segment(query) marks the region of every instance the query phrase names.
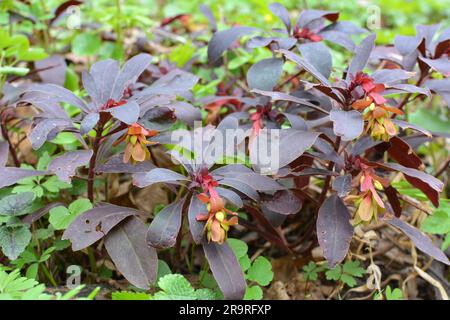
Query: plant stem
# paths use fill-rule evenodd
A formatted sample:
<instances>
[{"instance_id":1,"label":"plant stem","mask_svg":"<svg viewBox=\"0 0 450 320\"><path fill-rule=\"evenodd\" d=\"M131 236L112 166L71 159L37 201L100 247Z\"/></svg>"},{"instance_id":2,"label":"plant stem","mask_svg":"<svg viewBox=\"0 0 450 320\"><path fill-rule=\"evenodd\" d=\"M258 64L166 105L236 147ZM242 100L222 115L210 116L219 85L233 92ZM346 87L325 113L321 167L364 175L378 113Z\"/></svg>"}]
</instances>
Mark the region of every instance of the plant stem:
<instances>
[{"instance_id":1,"label":"plant stem","mask_svg":"<svg viewBox=\"0 0 450 320\"><path fill-rule=\"evenodd\" d=\"M94 179L95 173L94 168L95 170L96 159L102 136L103 126L103 124L99 123L96 130L96 135L94 139L93 146L93 154L90 160L89 166L88 181L88 197L92 204L93 202L94 204Z\"/></svg>"},{"instance_id":2,"label":"plant stem","mask_svg":"<svg viewBox=\"0 0 450 320\"><path fill-rule=\"evenodd\" d=\"M46 266L44 262L41 266L42 266L43 273L44 273L50 282L54 287L56 287L58 286L54 278Z\"/></svg>"},{"instance_id":3,"label":"plant stem","mask_svg":"<svg viewBox=\"0 0 450 320\"><path fill-rule=\"evenodd\" d=\"M327 175L325 180L323 190L322 188L322 192L319 197L319 203L322 204L326 197L326 195L330 187L331 177L331 175ZM336 139L335 145L334 148L336 152L339 150L340 145L341 141L341 137L339 135ZM331 172L334 168L335 163L332 161L331 161L328 166L327 169Z\"/></svg>"},{"instance_id":4,"label":"plant stem","mask_svg":"<svg viewBox=\"0 0 450 320\"><path fill-rule=\"evenodd\" d=\"M2 136L9 146L9 150L11 155L13 159L14 164L16 167L20 167L20 162L17 155L16 151L9 137L5 119L4 112L7 109L3 109L1 112L0 117L1 117L1 121L0 123Z\"/></svg>"}]
</instances>

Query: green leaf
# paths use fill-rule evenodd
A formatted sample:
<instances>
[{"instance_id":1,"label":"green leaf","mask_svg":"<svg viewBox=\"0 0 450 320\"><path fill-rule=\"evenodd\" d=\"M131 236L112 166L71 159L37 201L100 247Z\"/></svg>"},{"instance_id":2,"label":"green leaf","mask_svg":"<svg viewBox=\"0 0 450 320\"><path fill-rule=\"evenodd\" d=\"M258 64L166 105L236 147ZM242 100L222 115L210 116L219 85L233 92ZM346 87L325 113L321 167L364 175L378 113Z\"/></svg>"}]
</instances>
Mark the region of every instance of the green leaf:
<instances>
[{"instance_id":1,"label":"green leaf","mask_svg":"<svg viewBox=\"0 0 450 320\"><path fill-rule=\"evenodd\" d=\"M440 112L436 112L426 108L419 108L414 112L408 114L408 121L414 124L431 131L438 132L443 132L450 133L450 127L448 124L448 119L444 119Z\"/></svg>"},{"instance_id":2,"label":"green leaf","mask_svg":"<svg viewBox=\"0 0 450 320\"><path fill-rule=\"evenodd\" d=\"M23 226L14 227L4 226L0 227L0 245L4 254L11 260L15 260L25 249L29 243L31 239L31 233L27 225L21 225Z\"/></svg>"},{"instance_id":3,"label":"green leaf","mask_svg":"<svg viewBox=\"0 0 450 320\"><path fill-rule=\"evenodd\" d=\"M91 33L81 33L75 37L72 41L72 51L75 55L84 56L95 55L101 47L101 41L98 35Z\"/></svg>"},{"instance_id":4,"label":"green leaf","mask_svg":"<svg viewBox=\"0 0 450 320\"><path fill-rule=\"evenodd\" d=\"M303 266L302 270L304 271L304 276L305 280L310 281L314 281L318 279L318 273L323 271L324 269L323 267L319 266L315 263L312 261L311 260L308 264L308 265Z\"/></svg>"},{"instance_id":5,"label":"green leaf","mask_svg":"<svg viewBox=\"0 0 450 320\"><path fill-rule=\"evenodd\" d=\"M172 273L170 268L166 262L162 260L158 260L157 279L158 280L166 275L170 274Z\"/></svg>"},{"instance_id":6,"label":"green leaf","mask_svg":"<svg viewBox=\"0 0 450 320\"><path fill-rule=\"evenodd\" d=\"M388 287L387 285L385 295L386 293L386 299L389 300L401 300L403 299L403 295L402 291L398 288L395 288L393 291L389 285Z\"/></svg>"},{"instance_id":7,"label":"green leaf","mask_svg":"<svg viewBox=\"0 0 450 320\"><path fill-rule=\"evenodd\" d=\"M70 204L69 206L69 210L71 213L72 214L78 215L84 212L93 208L93 206L90 200L81 198L82 199L78 199Z\"/></svg>"},{"instance_id":8,"label":"green leaf","mask_svg":"<svg viewBox=\"0 0 450 320\"><path fill-rule=\"evenodd\" d=\"M20 216L29 213L32 207L35 196L34 192L27 192L23 193L10 195L5 197L0 200L0 215L15 216Z\"/></svg>"},{"instance_id":9,"label":"green leaf","mask_svg":"<svg viewBox=\"0 0 450 320\"><path fill-rule=\"evenodd\" d=\"M195 295L197 300L216 300L216 294L210 289L197 289L199 290L195 290Z\"/></svg>"},{"instance_id":10,"label":"green leaf","mask_svg":"<svg viewBox=\"0 0 450 320\"><path fill-rule=\"evenodd\" d=\"M350 275L346 274L342 274L340 280L344 283L348 285L350 287L354 287L357 283L354 277Z\"/></svg>"},{"instance_id":11,"label":"green leaf","mask_svg":"<svg viewBox=\"0 0 450 320\"><path fill-rule=\"evenodd\" d=\"M263 296L263 292L260 286L251 286L247 287L244 297L244 300L262 300Z\"/></svg>"},{"instance_id":12,"label":"green leaf","mask_svg":"<svg viewBox=\"0 0 450 320\"><path fill-rule=\"evenodd\" d=\"M32 279L37 279L38 272L39 266L39 264L37 263L32 263L27 269L26 273L26 277Z\"/></svg>"},{"instance_id":13,"label":"green leaf","mask_svg":"<svg viewBox=\"0 0 450 320\"><path fill-rule=\"evenodd\" d=\"M333 280L337 281L341 278L342 272L342 268L340 265L336 265L334 268L327 270L325 274L327 280Z\"/></svg>"},{"instance_id":14,"label":"green leaf","mask_svg":"<svg viewBox=\"0 0 450 320\"><path fill-rule=\"evenodd\" d=\"M18 54L18 58L21 60L26 61L36 61L41 60L47 57L49 55L41 48L29 48L28 51L25 51Z\"/></svg>"},{"instance_id":15,"label":"green leaf","mask_svg":"<svg viewBox=\"0 0 450 320\"><path fill-rule=\"evenodd\" d=\"M247 254L245 255L239 259L239 263L244 273L246 271L250 268L251 264L251 261Z\"/></svg>"},{"instance_id":16,"label":"green leaf","mask_svg":"<svg viewBox=\"0 0 450 320\"><path fill-rule=\"evenodd\" d=\"M20 269L16 269L9 273L6 272L0 269L0 300L5 299L16 300L20 299L25 300L41 300L50 298L50 295L44 293L45 287L42 283L40 286L36 280L24 277L20 277Z\"/></svg>"},{"instance_id":17,"label":"green leaf","mask_svg":"<svg viewBox=\"0 0 450 320\"><path fill-rule=\"evenodd\" d=\"M244 241L237 239L229 238L227 241L233 251L238 259L239 259L247 255L248 250L248 246Z\"/></svg>"},{"instance_id":18,"label":"green leaf","mask_svg":"<svg viewBox=\"0 0 450 320\"><path fill-rule=\"evenodd\" d=\"M267 286L272 280L274 275L272 270L272 266L269 260L264 257L260 256L253 262L250 268L247 272L247 280L254 281L263 286Z\"/></svg>"},{"instance_id":19,"label":"green leaf","mask_svg":"<svg viewBox=\"0 0 450 320\"><path fill-rule=\"evenodd\" d=\"M150 300L150 295L147 294L142 292L133 292L125 291L121 291L119 292L113 292L111 296L112 296L112 300Z\"/></svg>"},{"instance_id":20,"label":"green leaf","mask_svg":"<svg viewBox=\"0 0 450 320\"><path fill-rule=\"evenodd\" d=\"M433 215L429 216L428 215L421 225L421 229L426 232L434 234L445 234L450 232L450 212L443 210L437 210L434 211Z\"/></svg>"},{"instance_id":21,"label":"green leaf","mask_svg":"<svg viewBox=\"0 0 450 320\"><path fill-rule=\"evenodd\" d=\"M441 250L444 251L449 247L450 247L450 233L448 233L445 238L441 246Z\"/></svg>"},{"instance_id":22,"label":"green leaf","mask_svg":"<svg viewBox=\"0 0 450 320\"><path fill-rule=\"evenodd\" d=\"M365 269L360 267L360 262L358 261L347 261L343 266L343 273L346 274L357 277L362 277L366 272L366 270Z\"/></svg>"},{"instance_id":23,"label":"green leaf","mask_svg":"<svg viewBox=\"0 0 450 320\"><path fill-rule=\"evenodd\" d=\"M61 206L56 207L51 209L49 213L50 214L49 221L52 226L57 230L63 230L67 228L77 216L86 211L92 209L92 205L89 200L85 199L79 199L70 204L69 208Z\"/></svg>"},{"instance_id":24,"label":"green leaf","mask_svg":"<svg viewBox=\"0 0 450 320\"><path fill-rule=\"evenodd\" d=\"M30 70L29 68L23 67L11 67L5 66L7 67L0 67L0 74L15 75L19 76L23 76L27 74Z\"/></svg>"},{"instance_id":25,"label":"green leaf","mask_svg":"<svg viewBox=\"0 0 450 320\"><path fill-rule=\"evenodd\" d=\"M191 285L182 275L178 274L169 274L159 279L158 286L163 290L154 294L154 300L195 300L196 298L195 291Z\"/></svg>"}]
</instances>

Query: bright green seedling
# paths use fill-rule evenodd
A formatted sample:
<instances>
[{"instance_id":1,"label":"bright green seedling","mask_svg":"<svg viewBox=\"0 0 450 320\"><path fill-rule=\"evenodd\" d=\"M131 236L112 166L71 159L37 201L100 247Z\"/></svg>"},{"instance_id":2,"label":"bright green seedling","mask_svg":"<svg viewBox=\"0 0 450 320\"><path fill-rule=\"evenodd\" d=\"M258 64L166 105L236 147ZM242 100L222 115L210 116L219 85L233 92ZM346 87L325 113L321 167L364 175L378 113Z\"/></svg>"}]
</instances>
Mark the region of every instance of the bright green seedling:
<instances>
[{"instance_id":1,"label":"bright green seedling","mask_svg":"<svg viewBox=\"0 0 450 320\"><path fill-rule=\"evenodd\" d=\"M327 280L331 280L340 281L345 284L346 284L350 287L354 287L357 283L355 278L359 278L363 276L366 272L366 270L360 267L360 261L348 261L341 265L337 265L333 268L328 270L325 274Z\"/></svg>"},{"instance_id":2,"label":"bright green seedling","mask_svg":"<svg viewBox=\"0 0 450 320\"><path fill-rule=\"evenodd\" d=\"M70 204L68 208L63 206L59 206L50 210L49 220L50 224L54 227L55 230L63 230L67 228L77 216L93 207L91 203L88 199L78 199Z\"/></svg>"},{"instance_id":3,"label":"bright green seedling","mask_svg":"<svg viewBox=\"0 0 450 320\"><path fill-rule=\"evenodd\" d=\"M67 189L71 187L71 185L62 181L56 176L35 176L22 179L18 181L16 186L13 189L13 193L34 192L37 198L41 198L45 196L46 198L51 199L58 197L61 190ZM48 165L52 159L48 153L44 152L40 158L35 169L43 171L47 170ZM34 169L31 165L22 164L20 168L30 169Z\"/></svg>"},{"instance_id":4,"label":"bright green seedling","mask_svg":"<svg viewBox=\"0 0 450 320\"><path fill-rule=\"evenodd\" d=\"M116 292L112 293L112 299L115 300L217 300L218 296L213 290L204 288L195 290L186 278L179 274L167 274L159 279L157 284L160 290L153 295L140 292Z\"/></svg>"},{"instance_id":5,"label":"bright green seedling","mask_svg":"<svg viewBox=\"0 0 450 320\"><path fill-rule=\"evenodd\" d=\"M304 273L303 274L305 280L308 281L316 281L318 278L318 274L326 269L324 266L317 265L315 262L311 261L307 264L309 265L302 266L304 267L302 269Z\"/></svg>"},{"instance_id":6,"label":"bright green seedling","mask_svg":"<svg viewBox=\"0 0 450 320\"><path fill-rule=\"evenodd\" d=\"M227 241L237 257L246 278L252 285L248 285L244 298L247 300L260 300L263 298L263 294L261 286L268 286L272 280L274 275L272 270L272 266L270 262L267 258L260 256L252 262L247 254L248 250L247 244L243 241L236 239L228 239Z\"/></svg>"},{"instance_id":7,"label":"bright green seedling","mask_svg":"<svg viewBox=\"0 0 450 320\"><path fill-rule=\"evenodd\" d=\"M26 277L33 279L37 279L37 277L40 267L43 269L45 274L49 273L44 263L50 258L52 253L56 250L56 247L50 247L43 251L40 257L30 246L26 250L21 253L19 258L11 262L18 268L21 269L25 266L28 265L26 273Z\"/></svg>"}]
</instances>

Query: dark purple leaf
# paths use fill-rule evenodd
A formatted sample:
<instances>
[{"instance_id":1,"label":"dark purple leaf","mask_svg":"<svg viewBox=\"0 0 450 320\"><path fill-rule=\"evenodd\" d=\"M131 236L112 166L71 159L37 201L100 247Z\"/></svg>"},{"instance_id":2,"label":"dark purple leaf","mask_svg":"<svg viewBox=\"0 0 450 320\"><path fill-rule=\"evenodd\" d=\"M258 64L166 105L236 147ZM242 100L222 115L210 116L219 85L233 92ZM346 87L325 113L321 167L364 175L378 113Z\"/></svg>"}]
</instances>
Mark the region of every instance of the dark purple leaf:
<instances>
[{"instance_id":1,"label":"dark purple leaf","mask_svg":"<svg viewBox=\"0 0 450 320\"><path fill-rule=\"evenodd\" d=\"M171 103L170 102L169 108L174 110L174 115L175 113L176 118L184 122L193 128L195 120L196 121L201 121L201 114L200 109L195 107L188 103L183 101L176 101Z\"/></svg>"},{"instance_id":2,"label":"dark purple leaf","mask_svg":"<svg viewBox=\"0 0 450 320\"><path fill-rule=\"evenodd\" d=\"M259 196L256 190L245 183L236 179L224 178L219 181L220 185L222 185L230 187L243 194L249 198L255 201L259 201Z\"/></svg>"},{"instance_id":3,"label":"dark purple leaf","mask_svg":"<svg viewBox=\"0 0 450 320\"><path fill-rule=\"evenodd\" d=\"M272 101L287 101L296 103L302 106L305 106L317 111L327 114L329 113L329 112L314 104L305 99L294 96L286 93L280 92L269 91L265 91L257 89L255 89L251 91L265 96L266 96L270 97Z\"/></svg>"},{"instance_id":4,"label":"dark purple leaf","mask_svg":"<svg viewBox=\"0 0 450 320\"><path fill-rule=\"evenodd\" d=\"M327 78L323 76L323 74L313 65L303 58L298 55L287 50L281 49L280 51L287 59L292 61L302 67L312 75L320 82L325 85L328 86L330 85Z\"/></svg>"},{"instance_id":5,"label":"dark purple leaf","mask_svg":"<svg viewBox=\"0 0 450 320\"><path fill-rule=\"evenodd\" d=\"M2 167L4 168L0 168L0 176L2 177L0 180L0 188L10 186L14 184L22 179L35 176L40 176L47 175L50 173L46 171L43 171L33 170L20 168L10 167Z\"/></svg>"},{"instance_id":6,"label":"dark purple leaf","mask_svg":"<svg viewBox=\"0 0 450 320\"><path fill-rule=\"evenodd\" d=\"M134 101L128 101L126 104L112 108L108 109L112 116L117 119L129 125L135 123L138 119L140 111L139 105Z\"/></svg>"},{"instance_id":7,"label":"dark purple leaf","mask_svg":"<svg viewBox=\"0 0 450 320\"><path fill-rule=\"evenodd\" d=\"M75 151L69 151L51 161L48 166L48 170L56 174L60 180L69 183L71 182L71 179L75 174L78 167L87 165L89 162L93 154L93 150L79 150Z\"/></svg>"},{"instance_id":8,"label":"dark purple leaf","mask_svg":"<svg viewBox=\"0 0 450 320\"><path fill-rule=\"evenodd\" d=\"M31 224L39 219L49 212L52 209L61 206L66 206L64 203L60 202L54 202L49 204L48 204L32 213L27 215L21 219L21 222L27 224Z\"/></svg>"},{"instance_id":9,"label":"dark purple leaf","mask_svg":"<svg viewBox=\"0 0 450 320\"><path fill-rule=\"evenodd\" d=\"M400 217L402 212L402 209L400 201L398 196L399 196L397 189L391 186L389 186L384 188L384 191L392 208L394 212L396 217Z\"/></svg>"},{"instance_id":10,"label":"dark purple leaf","mask_svg":"<svg viewBox=\"0 0 450 320\"><path fill-rule=\"evenodd\" d=\"M9 145L7 141L0 141L0 168L3 167L5 167L7 163L9 154Z\"/></svg>"},{"instance_id":11,"label":"dark purple leaf","mask_svg":"<svg viewBox=\"0 0 450 320\"><path fill-rule=\"evenodd\" d=\"M370 149L384 142L382 141L375 141L369 136L363 136L355 142L350 151L352 155L357 156L355 155L360 155L369 149Z\"/></svg>"},{"instance_id":12,"label":"dark purple leaf","mask_svg":"<svg viewBox=\"0 0 450 320\"><path fill-rule=\"evenodd\" d=\"M100 91L97 87L96 81L95 80L93 76L88 72L83 70L82 75L82 83L84 88L95 104L96 102L98 106L102 105L103 104L107 102L102 102L101 92ZM99 84L100 86L103 84Z\"/></svg>"},{"instance_id":13,"label":"dark purple leaf","mask_svg":"<svg viewBox=\"0 0 450 320\"><path fill-rule=\"evenodd\" d=\"M345 33L340 31L328 30L330 31L322 31L318 34L324 39L327 40L336 44L342 47L351 52L353 52L355 48L355 45L350 35L350 34Z\"/></svg>"},{"instance_id":14,"label":"dark purple leaf","mask_svg":"<svg viewBox=\"0 0 450 320\"><path fill-rule=\"evenodd\" d=\"M413 168L408 168L396 163L385 163L381 164L377 164L384 168L401 172L405 175L405 179L409 182L415 187L421 190L430 200L435 207L439 207L439 193L443 191L444 185L441 181L433 176L426 173Z\"/></svg>"},{"instance_id":15,"label":"dark purple leaf","mask_svg":"<svg viewBox=\"0 0 450 320\"><path fill-rule=\"evenodd\" d=\"M86 248L107 235L109 231L126 218L133 215L138 215L139 211L131 208L118 206L104 203L99 206L85 212L78 216L65 231L62 237L63 240L71 240L73 252Z\"/></svg>"},{"instance_id":16,"label":"dark purple leaf","mask_svg":"<svg viewBox=\"0 0 450 320\"><path fill-rule=\"evenodd\" d=\"M351 183L352 181L352 176L349 174L345 175L335 177L334 182L333 180L332 187L334 191L336 191L339 197L345 197L352 189Z\"/></svg>"},{"instance_id":17,"label":"dark purple leaf","mask_svg":"<svg viewBox=\"0 0 450 320\"><path fill-rule=\"evenodd\" d=\"M270 58L266 59L263 59L251 66L247 73L247 82L250 89L271 90L277 83L281 75L283 66L283 59L277 58Z\"/></svg>"},{"instance_id":18,"label":"dark purple leaf","mask_svg":"<svg viewBox=\"0 0 450 320\"><path fill-rule=\"evenodd\" d=\"M350 141L359 137L363 131L364 127L364 122L361 113L355 110L348 111L338 110L332 110L330 113L330 118L333 123L333 130L336 135L341 137L343 141Z\"/></svg>"},{"instance_id":19,"label":"dark purple leaf","mask_svg":"<svg viewBox=\"0 0 450 320\"><path fill-rule=\"evenodd\" d=\"M374 72L371 76L374 80L375 83L381 83L385 85L387 85L399 82L405 80L409 79L415 75L415 73L400 69L382 69Z\"/></svg>"},{"instance_id":20,"label":"dark purple leaf","mask_svg":"<svg viewBox=\"0 0 450 320\"><path fill-rule=\"evenodd\" d=\"M450 61L448 56L444 55L437 59L432 59L421 57L420 58L420 59L436 71L441 73L446 76L450 76Z\"/></svg>"},{"instance_id":21,"label":"dark purple leaf","mask_svg":"<svg viewBox=\"0 0 450 320\"><path fill-rule=\"evenodd\" d=\"M409 224L393 216L392 219L386 221L388 223L404 232L412 241L417 248L421 251L427 254L437 260L447 265L450 265L450 262L446 255L437 247L436 247L428 237L420 231Z\"/></svg>"},{"instance_id":22,"label":"dark purple leaf","mask_svg":"<svg viewBox=\"0 0 450 320\"><path fill-rule=\"evenodd\" d=\"M351 217L350 213L342 200L336 195L332 195L326 199L320 208L318 213L317 224L317 235L320 246L330 266L333 267L344 259L349 249L350 242L352 238L354 230L349 221Z\"/></svg>"},{"instance_id":23,"label":"dark purple leaf","mask_svg":"<svg viewBox=\"0 0 450 320\"><path fill-rule=\"evenodd\" d=\"M284 112L283 114L290 123L291 124L291 128L298 130L300 130L307 131L308 129L307 123L306 122L301 116Z\"/></svg>"},{"instance_id":24,"label":"dark purple leaf","mask_svg":"<svg viewBox=\"0 0 450 320\"><path fill-rule=\"evenodd\" d=\"M282 21L286 28L289 33L291 29L291 21L289 16L289 12L287 10L282 4L278 3L273 3L269 5L269 8L273 14L279 18Z\"/></svg>"},{"instance_id":25,"label":"dark purple leaf","mask_svg":"<svg viewBox=\"0 0 450 320\"><path fill-rule=\"evenodd\" d=\"M51 133L56 133L63 130L67 128L73 128L73 124L71 120L61 119L43 119L39 121L32 129L28 135L30 141L33 149L36 150L40 148L45 142L54 138L54 135Z\"/></svg>"},{"instance_id":26,"label":"dark purple leaf","mask_svg":"<svg viewBox=\"0 0 450 320\"><path fill-rule=\"evenodd\" d=\"M416 125L402 120L395 119L391 120L402 129L404 130L407 129L411 129L422 133L428 137L432 137L432 133L429 131Z\"/></svg>"},{"instance_id":27,"label":"dark purple leaf","mask_svg":"<svg viewBox=\"0 0 450 320\"><path fill-rule=\"evenodd\" d=\"M135 83L138 78L144 71L152 61L152 56L144 53L140 53L127 61L124 65L116 79L112 91L111 98L116 101L120 100L122 96L124 91L128 85Z\"/></svg>"},{"instance_id":28,"label":"dark purple leaf","mask_svg":"<svg viewBox=\"0 0 450 320\"><path fill-rule=\"evenodd\" d=\"M208 45L208 59L210 63L213 63L220 58L224 51L228 49L237 39L245 35L248 35L258 30L257 28L248 27L242 26L239 26L226 30L215 32Z\"/></svg>"},{"instance_id":29,"label":"dark purple leaf","mask_svg":"<svg viewBox=\"0 0 450 320\"><path fill-rule=\"evenodd\" d=\"M254 189L258 191L279 190L286 189L281 185L274 180L266 176L263 176L247 168L246 172L242 170L238 171L230 171L221 174L220 171L214 171L212 175L220 181L221 177L228 179L231 179L239 181L248 185ZM240 165L228 165L232 168Z\"/></svg>"},{"instance_id":30,"label":"dark purple leaf","mask_svg":"<svg viewBox=\"0 0 450 320\"><path fill-rule=\"evenodd\" d=\"M252 140L249 147L250 151L250 159L255 168L267 168L268 164L270 170L275 171L287 165L299 157L314 144L320 133L314 132L307 132L290 128L291 129L283 129L279 131L279 139L275 138L274 142L272 142L271 135L265 130L261 130L258 136ZM269 163L265 162L270 159ZM275 143L274 147L271 143Z\"/></svg>"},{"instance_id":31,"label":"dark purple leaf","mask_svg":"<svg viewBox=\"0 0 450 320\"><path fill-rule=\"evenodd\" d=\"M356 47L354 55L347 72L347 76L346 79L350 79L350 75L354 75L358 72L363 70L368 62L371 53L375 46L375 42L376 34L370 34Z\"/></svg>"},{"instance_id":32,"label":"dark purple leaf","mask_svg":"<svg viewBox=\"0 0 450 320\"><path fill-rule=\"evenodd\" d=\"M302 207L302 203L299 198L296 197L291 191L287 190L276 191L273 195L265 194L261 195L261 205L273 212L278 213L283 215L287 215L294 214L300 211Z\"/></svg>"},{"instance_id":33,"label":"dark purple leaf","mask_svg":"<svg viewBox=\"0 0 450 320\"><path fill-rule=\"evenodd\" d=\"M231 190L220 187L217 187L215 188L219 195L224 198L235 207L239 208L243 207L243 203L241 198L238 194Z\"/></svg>"},{"instance_id":34,"label":"dark purple leaf","mask_svg":"<svg viewBox=\"0 0 450 320\"><path fill-rule=\"evenodd\" d=\"M139 288L147 290L156 281L158 264L158 257L155 249L147 245L145 240L147 229L144 223L139 219L135 217L130 217L115 227L105 238L105 246L108 253L118 270L131 284Z\"/></svg>"},{"instance_id":35,"label":"dark purple leaf","mask_svg":"<svg viewBox=\"0 0 450 320\"><path fill-rule=\"evenodd\" d=\"M434 36L439 29L441 24L437 23L439 24L429 25L417 25L416 28L417 37L425 39L425 44L427 48L431 43L433 39Z\"/></svg>"},{"instance_id":36,"label":"dark purple leaf","mask_svg":"<svg viewBox=\"0 0 450 320\"><path fill-rule=\"evenodd\" d=\"M416 169L420 169L424 167L422 161L418 155L414 151L409 144L399 137L395 136L390 139L390 146L387 151L390 157L403 166Z\"/></svg>"},{"instance_id":37,"label":"dark purple leaf","mask_svg":"<svg viewBox=\"0 0 450 320\"><path fill-rule=\"evenodd\" d=\"M67 66L65 60L62 56L57 55L53 55L42 60L36 61L35 64L36 69L46 69L38 72L39 76L44 83L51 83L56 85L63 86L65 82L66 70Z\"/></svg>"},{"instance_id":38,"label":"dark purple leaf","mask_svg":"<svg viewBox=\"0 0 450 320\"><path fill-rule=\"evenodd\" d=\"M405 83L406 84L396 84L390 85L388 89L385 92L385 94L397 93L401 93L405 92L410 93L416 93L424 95L430 97L431 95L428 89Z\"/></svg>"},{"instance_id":39,"label":"dark purple leaf","mask_svg":"<svg viewBox=\"0 0 450 320\"><path fill-rule=\"evenodd\" d=\"M182 217L182 212L185 201L185 198L181 199L168 205L161 211L155 216L152 222L149 227L146 238L147 244L155 248L160 249L169 248L175 245L176 239L181 227Z\"/></svg>"},{"instance_id":40,"label":"dark purple leaf","mask_svg":"<svg viewBox=\"0 0 450 320\"><path fill-rule=\"evenodd\" d=\"M439 80L435 79L436 80L430 80L426 81L424 85L431 90L435 92L441 96L444 99L448 106L450 106L450 78L446 78L446 79Z\"/></svg>"},{"instance_id":41,"label":"dark purple leaf","mask_svg":"<svg viewBox=\"0 0 450 320\"><path fill-rule=\"evenodd\" d=\"M302 28L307 26L307 25L315 20L320 19L326 19L332 22L334 22L338 20L339 16L339 12L326 11L322 10L303 10L300 15L296 23L297 26Z\"/></svg>"},{"instance_id":42,"label":"dark purple leaf","mask_svg":"<svg viewBox=\"0 0 450 320\"><path fill-rule=\"evenodd\" d=\"M143 173L137 173L133 175L133 184L138 187L142 188L156 183L162 182L175 184L179 184L180 181L188 181L188 178L178 173L168 169L162 168L155 168L149 172Z\"/></svg>"},{"instance_id":43,"label":"dark purple leaf","mask_svg":"<svg viewBox=\"0 0 450 320\"><path fill-rule=\"evenodd\" d=\"M328 79L331 73L332 63L332 57L330 53L328 48L321 42L311 42L309 43L305 43L297 46L305 60L324 76L324 78Z\"/></svg>"},{"instance_id":44,"label":"dark purple leaf","mask_svg":"<svg viewBox=\"0 0 450 320\"><path fill-rule=\"evenodd\" d=\"M182 96L187 94L195 85L199 79L198 77L188 72L178 69L174 69L156 81L150 86L142 91L138 96L143 96L159 94L178 95Z\"/></svg>"},{"instance_id":45,"label":"dark purple leaf","mask_svg":"<svg viewBox=\"0 0 450 320\"><path fill-rule=\"evenodd\" d=\"M20 103L24 102L29 103L36 107L42 112L37 115L40 117L52 119L59 119L70 120L70 118L65 110L59 104L58 99L49 96L40 92L26 92L20 100Z\"/></svg>"},{"instance_id":46,"label":"dark purple leaf","mask_svg":"<svg viewBox=\"0 0 450 320\"><path fill-rule=\"evenodd\" d=\"M154 164L149 161L139 162L135 164L125 163L123 161L123 154L118 154L110 158L106 163L98 165L94 168L96 173L145 173L150 171L156 168Z\"/></svg>"},{"instance_id":47,"label":"dark purple leaf","mask_svg":"<svg viewBox=\"0 0 450 320\"><path fill-rule=\"evenodd\" d=\"M88 92L95 101L96 98L97 107L98 107L106 103L112 96L112 91L116 80L119 74L120 70L119 62L111 59L106 59L93 64L90 70L90 74L95 81L95 86L92 85L90 79L83 77L83 84ZM94 90L97 90L97 94L93 95ZM85 80L87 81L85 84Z\"/></svg>"},{"instance_id":48,"label":"dark purple leaf","mask_svg":"<svg viewBox=\"0 0 450 320\"><path fill-rule=\"evenodd\" d=\"M219 287L223 294L225 299L230 300L235 300L242 299L246 290L246 282L240 265L235 255L227 243L221 244L221 245L214 243L204 243L203 246L204 251L214 277L218 283Z\"/></svg>"},{"instance_id":49,"label":"dark purple leaf","mask_svg":"<svg viewBox=\"0 0 450 320\"><path fill-rule=\"evenodd\" d=\"M60 102L65 102L78 108L86 112L89 111L85 103L73 93L67 89L53 84L34 84L27 89L27 92L38 92L44 95L47 95L56 99Z\"/></svg>"},{"instance_id":50,"label":"dark purple leaf","mask_svg":"<svg viewBox=\"0 0 450 320\"><path fill-rule=\"evenodd\" d=\"M338 21L332 24L331 24L323 29L321 32L330 30L337 31L347 34L359 34L367 32L367 30L358 26L351 22L347 21Z\"/></svg>"},{"instance_id":51,"label":"dark purple leaf","mask_svg":"<svg viewBox=\"0 0 450 320\"><path fill-rule=\"evenodd\" d=\"M207 213L208 211L205 204L200 201L197 197L198 193L194 193L191 200L188 211L188 219L190 231L194 242L197 244L201 244L204 239L204 230L205 222L197 221L197 215L201 214L203 215Z\"/></svg>"},{"instance_id":52,"label":"dark purple leaf","mask_svg":"<svg viewBox=\"0 0 450 320\"><path fill-rule=\"evenodd\" d=\"M200 8L201 11L208 20L211 28L212 32L216 32L217 30L217 25L216 20L210 7L204 4L202 4L201 3Z\"/></svg>"},{"instance_id":53,"label":"dark purple leaf","mask_svg":"<svg viewBox=\"0 0 450 320\"><path fill-rule=\"evenodd\" d=\"M396 35L394 39L394 43L395 47L402 56L407 56L414 52L418 47L420 44L422 40L421 38L414 36L408 36Z\"/></svg>"},{"instance_id":54,"label":"dark purple leaf","mask_svg":"<svg viewBox=\"0 0 450 320\"><path fill-rule=\"evenodd\" d=\"M81 122L80 127L80 134L83 135L87 134L90 131L96 126L100 118L100 117L99 113L88 113L83 119Z\"/></svg>"}]
</instances>

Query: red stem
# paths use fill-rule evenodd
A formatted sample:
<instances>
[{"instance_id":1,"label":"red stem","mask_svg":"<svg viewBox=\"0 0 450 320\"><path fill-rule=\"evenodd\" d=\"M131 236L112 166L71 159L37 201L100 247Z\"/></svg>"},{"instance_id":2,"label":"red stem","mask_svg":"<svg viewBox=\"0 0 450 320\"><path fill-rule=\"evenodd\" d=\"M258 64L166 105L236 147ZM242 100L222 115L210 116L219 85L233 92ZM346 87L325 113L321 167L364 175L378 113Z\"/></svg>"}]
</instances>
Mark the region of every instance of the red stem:
<instances>
[{"instance_id":1,"label":"red stem","mask_svg":"<svg viewBox=\"0 0 450 320\"><path fill-rule=\"evenodd\" d=\"M102 137L103 125L102 123L99 123L97 128L96 131L96 135L94 139L93 146L93 154L90 160L89 166L88 181L87 180L88 186L88 197L92 204L93 202L94 204L94 179L95 173L94 168L95 170L96 159L101 140Z\"/></svg>"}]
</instances>

